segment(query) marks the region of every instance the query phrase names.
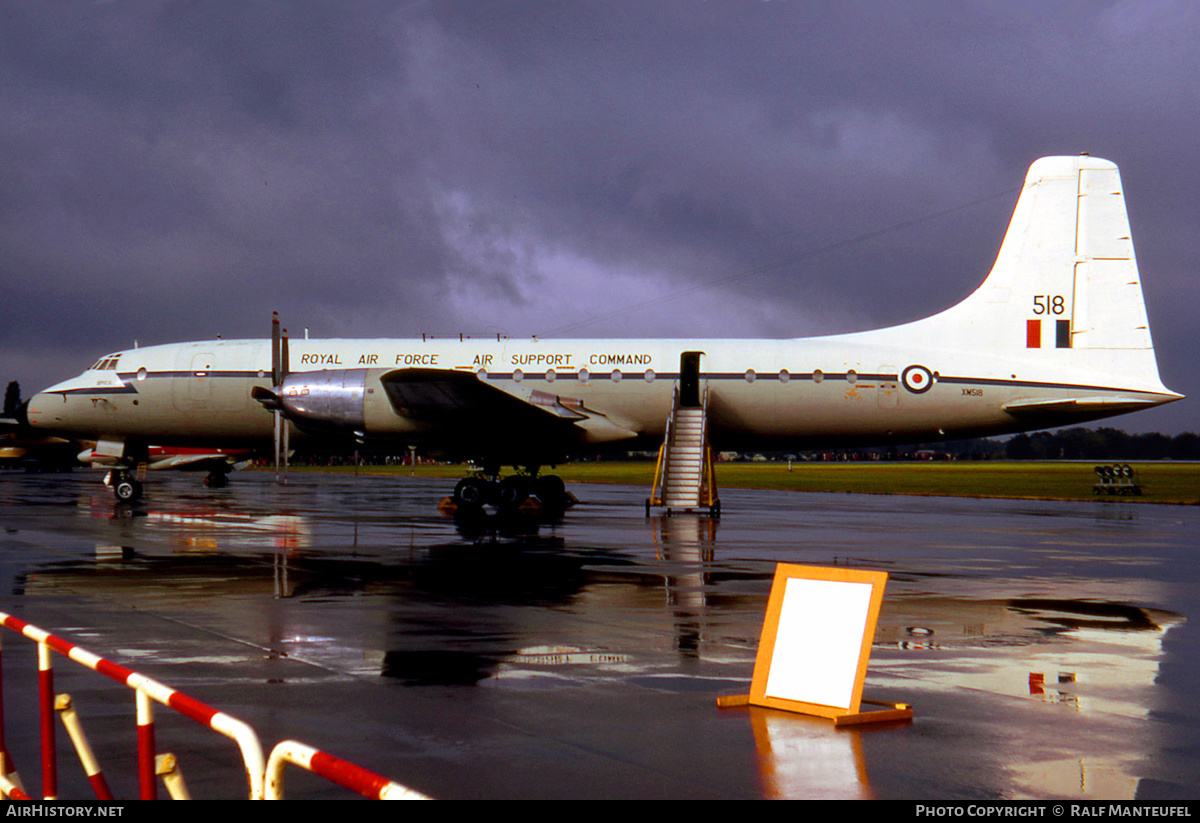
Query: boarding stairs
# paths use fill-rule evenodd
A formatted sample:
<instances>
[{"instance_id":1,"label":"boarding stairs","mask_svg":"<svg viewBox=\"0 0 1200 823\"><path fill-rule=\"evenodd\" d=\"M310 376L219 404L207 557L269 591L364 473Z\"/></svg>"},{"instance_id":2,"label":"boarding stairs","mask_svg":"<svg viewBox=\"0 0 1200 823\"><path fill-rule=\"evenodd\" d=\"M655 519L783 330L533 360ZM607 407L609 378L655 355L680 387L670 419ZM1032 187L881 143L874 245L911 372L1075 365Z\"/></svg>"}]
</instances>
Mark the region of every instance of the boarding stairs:
<instances>
[{"instance_id":1,"label":"boarding stairs","mask_svg":"<svg viewBox=\"0 0 1200 823\"><path fill-rule=\"evenodd\" d=\"M652 506L666 508L668 515L673 511L694 511L705 507L714 515L719 515L719 501L717 494L711 448L707 439L707 388L703 394L703 399L698 406L681 405L679 389L677 385L673 393L671 414L668 420L663 444L660 448L650 497L646 503L647 513Z\"/></svg>"}]
</instances>

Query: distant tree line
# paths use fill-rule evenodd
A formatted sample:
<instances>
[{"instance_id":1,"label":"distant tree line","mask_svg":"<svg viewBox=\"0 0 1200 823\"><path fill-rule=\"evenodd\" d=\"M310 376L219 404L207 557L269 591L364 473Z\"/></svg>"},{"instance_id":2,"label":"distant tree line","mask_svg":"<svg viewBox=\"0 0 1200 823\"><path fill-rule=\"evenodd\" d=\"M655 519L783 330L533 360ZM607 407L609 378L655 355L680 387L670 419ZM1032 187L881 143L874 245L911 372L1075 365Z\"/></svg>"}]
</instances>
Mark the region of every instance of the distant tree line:
<instances>
[{"instance_id":1,"label":"distant tree line","mask_svg":"<svg viewBox=\"0 0 1200 823\"><path fill-rule=\"evenodd\" d=\"M836 451L840 459L884 459L1025 460L1092 460L1103 461L1174 460L1200 460L1200 435L1190 432L1170 436L1159 433L1132 434L1113 428L1094 429L1075 427L1052 432L1046 431L1016 435L1006 440L979 438L891 448L849 449Z\"/></svg>"},{"instance_id":2,"label":"distant tree line","mask_svg":"<svg viewBox=\"0 0 1200 823\"><path fill-rule=\"evenodd\" d=\"M1072 428L1054 432L1040 432L1017 435L1005 442L1005 456L1010 459L1068 459L1091 460L1200 460L1200 435L1188 432L1171 437L1160 433L1131 434L1112 428L1089 429L1083 428Z\"/></svg>"}]
</instances>

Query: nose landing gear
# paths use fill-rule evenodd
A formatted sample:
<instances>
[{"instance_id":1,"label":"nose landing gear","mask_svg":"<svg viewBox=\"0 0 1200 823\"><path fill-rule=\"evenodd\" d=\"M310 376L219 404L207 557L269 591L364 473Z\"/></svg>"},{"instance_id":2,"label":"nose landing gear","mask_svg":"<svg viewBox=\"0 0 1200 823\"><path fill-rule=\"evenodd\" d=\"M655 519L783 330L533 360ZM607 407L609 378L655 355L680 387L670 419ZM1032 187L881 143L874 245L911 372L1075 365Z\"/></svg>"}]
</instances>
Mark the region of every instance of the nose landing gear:
<instances>
[{"instance_id":1,"label":"nose landing gear","mask_svg":"<svg viewBox=\"0 0 1200 823\"><path fill-rule=\"evenodd\" d=\"M113 470L106 475L104 481L113 491L117 501L121 503L129 503L137 501L142 497L144 490L143 483L124 470Z\"/></svg>"}]
</instances>

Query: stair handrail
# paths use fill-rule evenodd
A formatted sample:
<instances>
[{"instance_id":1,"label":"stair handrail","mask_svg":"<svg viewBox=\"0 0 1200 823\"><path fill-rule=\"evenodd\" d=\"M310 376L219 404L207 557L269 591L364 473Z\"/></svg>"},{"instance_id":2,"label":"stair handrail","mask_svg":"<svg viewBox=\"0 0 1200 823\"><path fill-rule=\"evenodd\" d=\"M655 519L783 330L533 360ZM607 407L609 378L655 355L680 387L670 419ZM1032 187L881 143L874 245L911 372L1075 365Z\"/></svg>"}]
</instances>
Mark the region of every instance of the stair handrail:
<instances>
[{"instance_id":1,"label":"stair handrail","mask_svg":"<svg viewBox=\"0 0 1200 823\"><path fill-rule=\"evenodd\" d=\"M654 476L652 480L651 493L648 503L647 512L649 511L649 505L662 505L665 498L665 485L669 468L668 464L672 431L672 425L679 402L679 381L676 380L673 387L671 409L666 421L663 442L659 449Z\"/></svg>"},{"instance_id":2,"label":"stair handrail","mask_svg":"<svg viewBox=\"0 0 1200 823\"><path fill-rule=\"evenodd\" d=\"M700 502L712 508L716 502L714 497L715 483L715 469L713 465L713 457L707 434L708 422L709 383L706 378L701 398L701 406L703 413L701 417L701 438L702 456Z\"/></svg>"}]
</instances>

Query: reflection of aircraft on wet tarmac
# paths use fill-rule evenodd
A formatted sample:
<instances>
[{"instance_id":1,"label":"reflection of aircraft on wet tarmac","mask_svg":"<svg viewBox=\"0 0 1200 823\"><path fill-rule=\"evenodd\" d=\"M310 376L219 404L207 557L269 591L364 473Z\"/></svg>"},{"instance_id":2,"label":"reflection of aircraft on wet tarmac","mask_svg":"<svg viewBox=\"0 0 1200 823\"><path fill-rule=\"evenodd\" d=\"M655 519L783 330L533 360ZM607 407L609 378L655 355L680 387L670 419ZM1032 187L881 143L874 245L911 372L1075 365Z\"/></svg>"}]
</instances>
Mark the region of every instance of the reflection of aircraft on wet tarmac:
<instances>
[{"instance_id":1,"label":"reflection of aircraft on wet tarmac","mask_svg":"<svg viewBox=\"0 0 1200 823\"><path fill-rule=\"evenodd\" d=\"M140 610L152 611L160 597L172 601L184 588L222 599L229 609L247 608L247 622L262 618L261 598L383 597L399 601L444 602L456 613L478 608L490 615L476 626L473 618L445 618L439 630L455 641L432 640L426 631L393 631L357 650L356 668L412 685L447 684L467 685L493 678L513 678L566 670L588 679L613 666L625 675L661 676L659 663L635 673L628 649L614 651L589 632L563 643L572 632L548 631L541 619L525 620L539 609L566 607L593 615L624 614L657 615L655 639L670 660L721 655L730 630L743 642L743 630L709 625L704 595L718 522L705 518L653 517L656 563L647 565L618 551L568 545L561 536L530 533L421 544L398 555L390 548L376 556L347 545L344 551L329 550L329 523L306 515L249 515L209 508L196 498L196 508L138 512L126 507L111 508L90 495L79 502L83 516L112 521L114 532L105 542L96 542L94 559L58 561L29 569L22 577L22 591L64 590L119 599L132 592ZM312 637L297 638L311 657L348 651L343 639L324 651L312 648ZM390 527L363 539L373 547L380 538L391 548L396 531ZM744 592L722 598L723 606L756 601L757 595ZM751 576L769 578L769 573L754 571Z\"/></svg>"},{"instance_id":2,"label":"reflection of aircraft on wet tarmac","mask_svg":"<svg viewBox=\"0 0 1200 823\"><path fill-rule=\"evenodd\" d=\"M244 514L231 511L204 509L192 511L184 510L150 511L135 513L125 507L114 511L110 506L99 510L94 506L87 514L122 521L135 517L139 539L149 537L184 550L235 552L266 549L285 552L309 546L311 542L311 527L309 521L298 515L269 514ZM124 556L130 553L118 544L105 544L97 547L97 556L102 557L113 555Z\"/></svg>"},{"instance_id":3,"label":"reflection of aircraft on wet tarmac","mask_svg":"<svg viewBox=\"0 0 1200 823\"><path fill-rule=\"evenodd\" d=\"M125 544L96 544L95 560L78 559L35 566L21 575L20 592L66 591L136 602L140 613L153 612L160 601L174 602L184 589L221 599L222 609L247 625L272 622L277 616L263 606L264 599L352 597L353 629L346 632L362 644L354 647L345 637L313 637L305 624L291 632L275 625L280 651L317 660L332 656L360 673L380 675L410 684L471 684L523 664L541 669L585 661L593 665L616 663L615 656L582 651L572 660L562 648L541 647L543 624L524 625L525 607L590 602L587 590L592 587L587 555L565 550L560 538L529 536L518 540L477 544L450 543L425 546L398 564L394 558L306 551L314 524L299 516L242 517L219 512L179 512L119 519ZM441 618L438 629L458 642L431 641L430 632L381 624L377 636L363 630L372 623L359 608L365 596L406 599L496 609L504 631L474 626L471 619ZM635 574L626 587L610 585L621 560L603 551L605 585L598 586L597 612L614 597L648 608L661 601L657 589ZM133 547L161 537L178 549L169 553L142 552Z\"/></svg>"},{"instance_id":4,"label":"reflection of aircraft on wet tarmac","mask_svg":"<svg viewBox=\"0 0 1200 823\"><path fill-rule=\"evenodd\" d=\"M979 289L957 305L924 320L868 332L795 340L584 340L436 339L294 340L276 332L273 340L219 340L129 349L107 355L81 375L46 389L26 403L24 418L36 429L96 438L98 452L114 460L115 490L123 500L138 496L141 487L129 472L147 459L146 444L259 448L274 439L277 455L291 436L312 443L388 443L483 458L484 473L461 481L455 493L460 507L494 499L512 503L533 491L548 498L561 491L561 481L536 473L570 455L607 448L640 448L661 443L669 426L700 413L708 441L722 448L802 448L807 446L899 443L1000 434L1092 420L1178 400L1159 379L1117 166L1107 161L1085 156L1044 158L1032 164L993 270ZM500 482L501 465L525 468Z\"/></svg>"},{"instance_id":5,"label":"reflection of aircraft on wet tarmac","mask_svg":"<svg viewBox=\"0 0 1200 823\"><path fill-rule=\"evenodd\" d=\"M179 532L176 543L191 548L215 549L224 544L244 547L267 546L273 549L287 551L308 546L310 539L308 524L303 518L292 515L252 516L226 512L199 512L195 513L173 512L158 513L148 512L145 519L149 525Z\"/></svg>"},{"instance_id":6,"label":"reflection of aircraft on wet tarmac","mask_svg":"<svg viewBox=\"0 0 1200 823\"><path fill-rule=\"evenodd\" d=\"M876 635L875 645L919 654L922 676L957 686L969 686L1134 717L1146 717L1153 706L1152 693L1163 653L1162 644L1166 632L1186 619L1178 613L1123 603L1059 598L1016 598L1004 600L979 600L944 597L893 597L887 602ZM902 670L907 661L892 658L888 662L872 661L876 668ZM937 653L952 653L953 664L942 672L935 662Z\"/></svg>"}]
</instances>

